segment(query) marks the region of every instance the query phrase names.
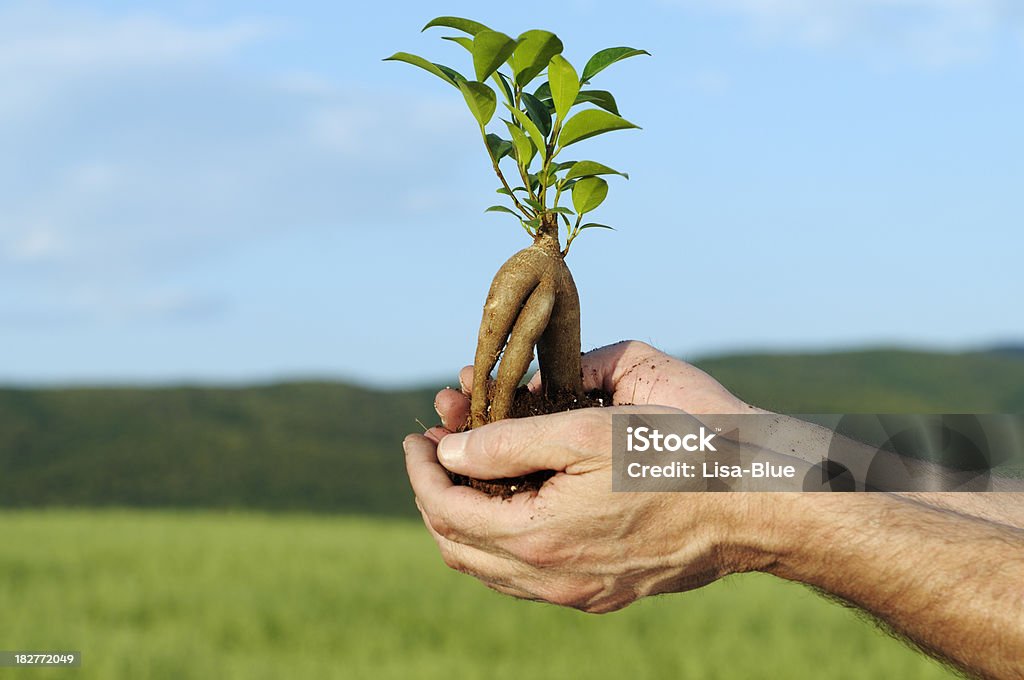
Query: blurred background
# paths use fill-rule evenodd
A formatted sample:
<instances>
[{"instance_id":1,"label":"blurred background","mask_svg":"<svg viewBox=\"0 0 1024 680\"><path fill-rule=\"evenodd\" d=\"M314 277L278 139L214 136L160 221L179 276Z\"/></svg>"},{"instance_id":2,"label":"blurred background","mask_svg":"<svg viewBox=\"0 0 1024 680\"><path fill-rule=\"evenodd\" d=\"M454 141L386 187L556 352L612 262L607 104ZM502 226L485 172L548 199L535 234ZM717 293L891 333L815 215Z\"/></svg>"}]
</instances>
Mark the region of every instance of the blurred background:
<instances>
[{"instance_id":1,"label":"blurred background","mask_svg":"<svg viewBox=\"0 0 1024 680\"><path fill-rule=\"evenodd\" d=\"M581 293L584 349L636 337L697 363L749 402L790 412L1023 412L1024 408L1024 276L1024 8L1009 0L673 0L477 3L0 2L0 649L81 649L83 677L508 677L525 673L540 677L946 677L946 672L802 587L749 576L599 618L505 599L446 569L417 521L400 454L400 436L434 420L432 397L473 355L481 305L493 272L528 238L511 217L485 213L496 185L471 116L457 93L425 72L381 59L401 49L467 71L467 55L422 25L439 14L471 17L512 35L531 28L553 29L578 67L601 48L627 44L653 53L617 64L597 76L616 95L622 115L644 128L590 140L585 155L627 172L594 217L617 231L588 230L568 258Z\"/></svg>"}]
</instances>

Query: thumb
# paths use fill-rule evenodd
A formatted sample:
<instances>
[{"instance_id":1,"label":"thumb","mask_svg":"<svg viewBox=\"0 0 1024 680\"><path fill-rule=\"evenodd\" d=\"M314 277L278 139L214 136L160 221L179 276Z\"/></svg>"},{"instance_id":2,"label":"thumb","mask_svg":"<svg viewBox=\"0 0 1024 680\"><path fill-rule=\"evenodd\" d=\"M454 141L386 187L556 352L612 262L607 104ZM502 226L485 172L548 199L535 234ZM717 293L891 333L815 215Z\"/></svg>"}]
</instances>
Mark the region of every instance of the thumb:
<instances>
[{"instance_id":1,"label":"thumb","mask_svg":"<svg viewBox=\"0 0 1024 680\"><path fill-rule=\"evenodd\" d=\"M506 419L466 432L447 435L440 442L437 453L439 460L443 466L453 472L479 479L493 479L519 476L542 470L565 471L568 466L611 449L611 419L589 409L579 411L518 419Z\"/></svg>"}]
</instances>

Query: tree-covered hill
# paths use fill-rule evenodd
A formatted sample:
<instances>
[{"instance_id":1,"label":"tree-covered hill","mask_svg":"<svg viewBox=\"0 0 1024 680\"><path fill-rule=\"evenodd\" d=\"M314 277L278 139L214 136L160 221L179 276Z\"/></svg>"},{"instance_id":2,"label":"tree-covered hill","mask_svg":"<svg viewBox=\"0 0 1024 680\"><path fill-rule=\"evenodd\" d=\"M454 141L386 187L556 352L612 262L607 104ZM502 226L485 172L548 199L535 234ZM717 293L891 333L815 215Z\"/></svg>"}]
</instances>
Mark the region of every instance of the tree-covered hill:
<instances>
[{"instance_id":1,"label":"tree-covered hill","mask_svg":"<svg viewBox=\"0 0 1024 680\"><path fill-rule=\"evenodd\" d=\"M337 383L292 383L238 388L178 387L158 388L0 389L0 506L106 506L282 509L412 515L414 509L404 473L400 441L406 433L437 420L432 408L433 389L378 391ZM770 409L791 412L1024 412L1024 361L1012 354L982 353L957 355L898 351L865 351L816 355L755 355L714 358L697 363L744 399Z\"/></svg>"}]
</instances>

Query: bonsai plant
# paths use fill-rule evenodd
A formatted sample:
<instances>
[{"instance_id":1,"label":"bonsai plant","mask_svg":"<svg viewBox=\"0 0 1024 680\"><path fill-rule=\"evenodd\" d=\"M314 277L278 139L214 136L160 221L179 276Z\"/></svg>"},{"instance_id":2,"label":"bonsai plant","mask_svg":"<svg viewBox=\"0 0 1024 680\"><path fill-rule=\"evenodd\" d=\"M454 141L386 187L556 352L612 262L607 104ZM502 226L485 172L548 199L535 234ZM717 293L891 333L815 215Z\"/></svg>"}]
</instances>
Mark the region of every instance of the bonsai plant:
<instances>
[{"instance_id":1,"label":"bonsai plant","mask_svg":"<svg viewBox=\"0 0 1024 680\"><path fill-rule=\"evenodd\" d=\"M565 160L566 150L589 137L637 126L621 117L614 97L609 91L589 88L590 80L615 62L648 52L628 47L612 47L593 54L580 74L562 54L564 44L552 31L529 30L514 38L469 19L445 16L429 21L423 30L436 26L453 29L462 35L443 37L465 48L471 56L474 79L419 56L400 51L385 60L407 62L428 72L460 91L476 123L506 204L490 206L487 211L514 215L533 243L508 259L495 275L485 302L474 361L474 381L471 401L470 428L511 416L518 387L533 358L536 346L546 409L552 411L589 405L582 393L579 293L564 259L576 238L586 229L611 227L583 219L604 202L609 187L603 176L629 176L592 160ZM500 365L492 385L488 382L500 357ZM561 246L560 231L565 227L565 246Z\"/></svg>"}]
</instances>

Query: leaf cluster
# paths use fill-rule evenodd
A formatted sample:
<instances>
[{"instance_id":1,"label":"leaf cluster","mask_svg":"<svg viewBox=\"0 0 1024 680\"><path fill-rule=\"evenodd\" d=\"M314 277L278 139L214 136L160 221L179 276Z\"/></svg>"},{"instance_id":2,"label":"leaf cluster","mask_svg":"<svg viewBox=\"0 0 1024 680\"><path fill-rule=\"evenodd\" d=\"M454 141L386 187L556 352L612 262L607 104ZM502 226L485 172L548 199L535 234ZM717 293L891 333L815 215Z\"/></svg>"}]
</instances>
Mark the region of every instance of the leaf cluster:
<instances>
[{"instance_id":1,"label":"leaf cluster","mask_svg":"<svg viewBox=\"0 0 1024 680\"><path fill-rule=\"evenodd\" d=\"M565 148L600 134L639 127L620 116L616 100L610 91L590 88L590 80L613 63L649 52L629 47L611 47L597 52L586 63L581 74L563 55L563 42L552 32L536 29L527 31L514 38L469 19L445 16L431 20L422 30L434 27L451 28L466 35L443 37L463 47L472 56L473 80L452 68L409 53L398 52L385 60L408 62L436 76L461 92L477 124L494 170L501 184L497 191L507 197L509 204L489 207L487 211L513 214L530 236L536 236L544 220L553 214L564 223L567 231L565 253L578 234L589 228L612 228L602 224L582 221L584 216L603 204L609 188L604 176L617 175L629 179L626 174L591 160L556 160ZM507 179L503 163L513 176L518 175L515 187ZM564 193L571 195L571 206L561 204ZM496 115L500 98L502 115Z\"/></svg>"}]
</instances>

